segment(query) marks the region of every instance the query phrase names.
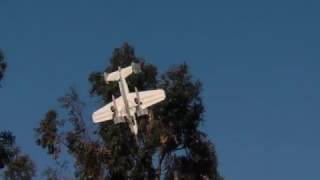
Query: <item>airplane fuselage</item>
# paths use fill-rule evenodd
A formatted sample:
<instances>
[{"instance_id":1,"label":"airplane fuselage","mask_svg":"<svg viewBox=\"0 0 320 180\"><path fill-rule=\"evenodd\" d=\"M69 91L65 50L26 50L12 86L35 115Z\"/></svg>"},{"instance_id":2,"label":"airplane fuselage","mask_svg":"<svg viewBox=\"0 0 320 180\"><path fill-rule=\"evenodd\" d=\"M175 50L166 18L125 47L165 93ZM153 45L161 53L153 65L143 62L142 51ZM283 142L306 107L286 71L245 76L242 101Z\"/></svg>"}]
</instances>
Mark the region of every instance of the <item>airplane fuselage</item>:
<instances>
[{"instance_id":1,"label":"airplane fuselage","mask_svg":"<svg viewBox=\"0 0 320 180\"><path fill-rule=\"evenodd\" d=\"M128 115L124 117L128 118L126 120L129 126L132 133L137 134L137 131L138 129L134 112L130 110L128 98L129 90L128 86L125 79L121 74L121 68L119 68L119 73L120 77L118 82L120 91L120 93L122 97L125 107L126 115Z\"/></svg>"}]
</instances>

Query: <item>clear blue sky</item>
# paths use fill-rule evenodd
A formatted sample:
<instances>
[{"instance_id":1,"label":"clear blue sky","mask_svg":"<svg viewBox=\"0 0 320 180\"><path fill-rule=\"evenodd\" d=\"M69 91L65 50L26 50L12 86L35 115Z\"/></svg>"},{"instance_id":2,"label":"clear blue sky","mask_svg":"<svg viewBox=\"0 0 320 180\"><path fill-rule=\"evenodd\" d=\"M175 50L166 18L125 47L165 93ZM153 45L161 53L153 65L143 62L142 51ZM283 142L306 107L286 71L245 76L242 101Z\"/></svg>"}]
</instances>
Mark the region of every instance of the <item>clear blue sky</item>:
<instances>
[{"instance_id":1,"label":"clear blue sky","mask_svg":"<svg viewBox=\"0 0 320 180\"><path fill-rule=\"evenodd\" d=\"M17 135L17 140L23 151L30 154L41 171L49 161L43 150L34 145L33 130L48 109L57 107L56 98L64 94L70 85L74 84L80 91L84 99L88 99L88 74L94 70L102 70L111 55L112 50L126 41L135 46L137 55L143 57L149 62L159 66L161 71L172 65L184 62L188 63L194 76L204 82L203 95L206 108L205 121L202 127L209 135L211 140L215 143L219 159L219 168L222 175L228 180L268 180L272 179L291 180L312 180L319 179L320 153L320 77L320 5L319 1L274 0L262 1L235 0L189 1L111 1L66 0L45 1L41 0L25 1L0 0L0 46L5 52L9 66L6 78L0 91L0 129L12 130ZM93 100L89 100L88 106L93 109L97 106Z\"/></svg>"}]
</instances>

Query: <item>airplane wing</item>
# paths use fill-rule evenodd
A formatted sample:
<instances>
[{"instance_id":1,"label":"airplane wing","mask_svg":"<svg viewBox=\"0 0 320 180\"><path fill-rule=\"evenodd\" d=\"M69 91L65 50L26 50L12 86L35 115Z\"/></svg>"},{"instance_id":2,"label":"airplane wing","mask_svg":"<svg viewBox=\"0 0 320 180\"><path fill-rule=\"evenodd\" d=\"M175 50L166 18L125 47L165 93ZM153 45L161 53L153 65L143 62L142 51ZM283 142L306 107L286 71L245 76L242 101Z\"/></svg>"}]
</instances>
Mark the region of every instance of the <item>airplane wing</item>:
<instances>
[{"instance_id":1,"label":"airplane wing","mask_svg":"<svg viewBox=\"0 0 320 180\"><path fill-rule=\"evenodd\" d=\"M92 116L93 120L93 122L97 123L106 121L114 119L116 119L115 117L123 117L127 115L125 108L124 102L121 96L114 100L117 106L118 114L116 115L114 114L116 113L111 110L111 108L114 104L115 103L111 102L103 107L94 112ZM157 89L159 90L155 90L143 91L139 92L139 95L141 103L142 103L140 108L145 109L165 99L165 92L161 89ZM136 104L134 99L137 98L135 92L133 93L128 94L128 100L130 111L135 111ZM124 121L120 119L118 120L119 122L114 121L117 123L122 122Z\"/></svg>"},{"instance_id":2,"label":"airplane wing","mask_svg":"<svg viewBox=\"0 0 320 180\"><path fill-rule=\"evenodd\" d=\"M103 107L94 112L92 116L93 120L93 122L97 123L106 121L114 119L115 115L115 111L114 113L111 109L112 105L113 107L113 102L111 102L109 103ZM124 107L125 107L121 96L116 99L115 100L117 107L118 113L117 117L124 117L125 115L125 111Z\"/></svg>"},{"instance_id":3,"label":"airplane wing","mask_svg":"<svg viewBox=\"0 0 320 180\"><path fill-rule=\"evenodd\" d=\"M153 90L137 92L139 93L140 100L142 104L141 103L141 108L144 109L164 100L165 98L165 94L164 90L160 89L156 90ZM136 97L136 93L130 93L129 96L130 101L133 102ZM133 103L128 103L131 104Z\"/></svg>"}]
</instances>

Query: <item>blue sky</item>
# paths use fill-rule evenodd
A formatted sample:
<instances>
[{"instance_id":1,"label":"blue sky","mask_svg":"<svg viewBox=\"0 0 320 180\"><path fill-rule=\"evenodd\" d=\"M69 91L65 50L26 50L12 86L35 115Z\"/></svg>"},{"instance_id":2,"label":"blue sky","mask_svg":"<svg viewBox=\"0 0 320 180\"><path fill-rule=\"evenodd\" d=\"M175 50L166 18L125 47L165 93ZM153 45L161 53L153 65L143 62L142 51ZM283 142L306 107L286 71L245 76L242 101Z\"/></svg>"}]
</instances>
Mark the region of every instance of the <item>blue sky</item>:
<instances>
[{"instance_id":1,"label":"blue sky","mask_svg":"<svg viewBox=\"0 0 320 180\"><path fill-rule=\"evenodd\" d=\"M104 68L114 48L119 47L125 40L135 47L137 55L156 65L163 71L172 65L184 62L188 63L195 78L200 79L203 83L203 97L206 107L205 122L202 126L216 146L219 162L219 169L225 179L250 180L289 179L293 180L308 179L319 179L320 151L319 135L320 119L320 59L320 20L319 1L274 0L264 1L243 0L211 1L116 1L59 0L53 1L34 0L30 1L20 1L0 0L0 47L5 52L9 66L3 86L0 90L0 130L8 129L14 132L23 151L31 155L40 170L50 162L44 151L34 145L33 129L49 108L57 108L56 98L64 94L70 85L75 85L92 110L97 107L95 101L89 98L87 77L90 72Z\"/></svg>"}]
</instances>

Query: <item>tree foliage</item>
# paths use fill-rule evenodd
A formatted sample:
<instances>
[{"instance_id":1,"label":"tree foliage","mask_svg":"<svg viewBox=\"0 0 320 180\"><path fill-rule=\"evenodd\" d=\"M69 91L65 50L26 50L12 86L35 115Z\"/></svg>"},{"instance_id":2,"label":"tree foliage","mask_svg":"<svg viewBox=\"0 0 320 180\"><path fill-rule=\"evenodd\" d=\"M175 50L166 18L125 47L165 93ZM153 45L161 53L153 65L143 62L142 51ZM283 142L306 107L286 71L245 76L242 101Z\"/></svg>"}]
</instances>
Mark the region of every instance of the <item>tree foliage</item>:
<instances>
[{"instance_id":1,"label":"tree foliage","mask_svg":"<svg viewBox=\"0 0 320 180\"><path fill-rule=\"evenodd\" d=\"M24 180L28 180L35 176L36 171L35 168L34 164L28 155L22 154L19 150L15 143L15 137L11 134L13 133L6 131L4 131L0 133L0 169L4 169L4 171L3 178L7 180L15 180L19 179Z\"/></svg>"},{"instance_id":2,"label":"tree foliage","mask_svg":"<svg viewBox=\"0 0 320 180\"><path fill-rule=\"evenodd\" d=\"M31 177L34 177L36 172L35 167L31 159L26 155L16 155L16 156L10 163L4 172L6 180L15 180L19 179L24 180L29 180L33 178Z\"/></svg>"},{"instance_id":3,"label":"tree foliage","mask_svg":"<svg viewBox=\"0 0 320 180\"><path fill-rule=\"evenodd\" d=\"M0 170L3 170L3 179L10 180L15 180L19 179L24 180L28 180L35 176L36 172L35 167L32 161L29 157L29 156L21 153L19 149L15 143L15 136L9 131L1 131L0 134ZM3 79L7 65L4 59L4 55L0 48L0 81Z\"/></svg>"},{"instance_id":4,"label":"tree foliage","mask_svg":"<svg viewBox=\"0 0 320 180\"><path fill-rule=\"evenodd\" d=\"M5 165L9 164L11 160L12 160L15 155L17 150L16 151L15 144L15 137L11 134L13 133L6 131L2 131L4 132L0 132L0 169L1 169L5 167Z\"/></svg>"},{"instance_id":5,"label":"tree foliage","mask_svg":"<svg viewBox=\"0 0 320 180\"><path fill-rule=\"evenodd\" d=\"M125 123L116 125L112 122L99 123L91 133L88 123L92 123L91 119L85 119L84 112L85 105L80 99L78 94L74 88L57 100L63 109L55 110L49 110L41 121L39 127L35 128L37 144L43 148L55 159L59 159L59 154L63 148L74 158L75 176L79 179L171 179L179 178L186 179L211 179L216 180L220 178L217 169L217 161L214 146L203 132L198 127L203 121L204 108L201 97L201 82L193 79L186 64L174 66L159 76L155 65L146 63L143 59L136 56L133 47L125 43L122 47L115 49L110 60L110 64L102 71L90 73L89 80L91 86L89 91L92 97L100 99L102 105L112 100L112 95L120 96L117 83L106 84L103 77L103 72L110 72L129 65L133 62L140 62L142 69L142 73L127 77L129 88L132 92L135 86L140 90L145 90L157 88L164 88L167 98L163 102L151 107L148 117L138 118L139 128L138 144Z\"/></svg>"},{"instance_id":6,"label":"tree foliage","mask_svg":"<svg viewBox=\"0 0 320 180\"><path fill-rule=\"evenodd\" d=\"M0 82L3 78L5 73L6 67L7 69L7 64L4 59L4 55L1 49L0 50Z\"/></svg>"}]
</instances>

